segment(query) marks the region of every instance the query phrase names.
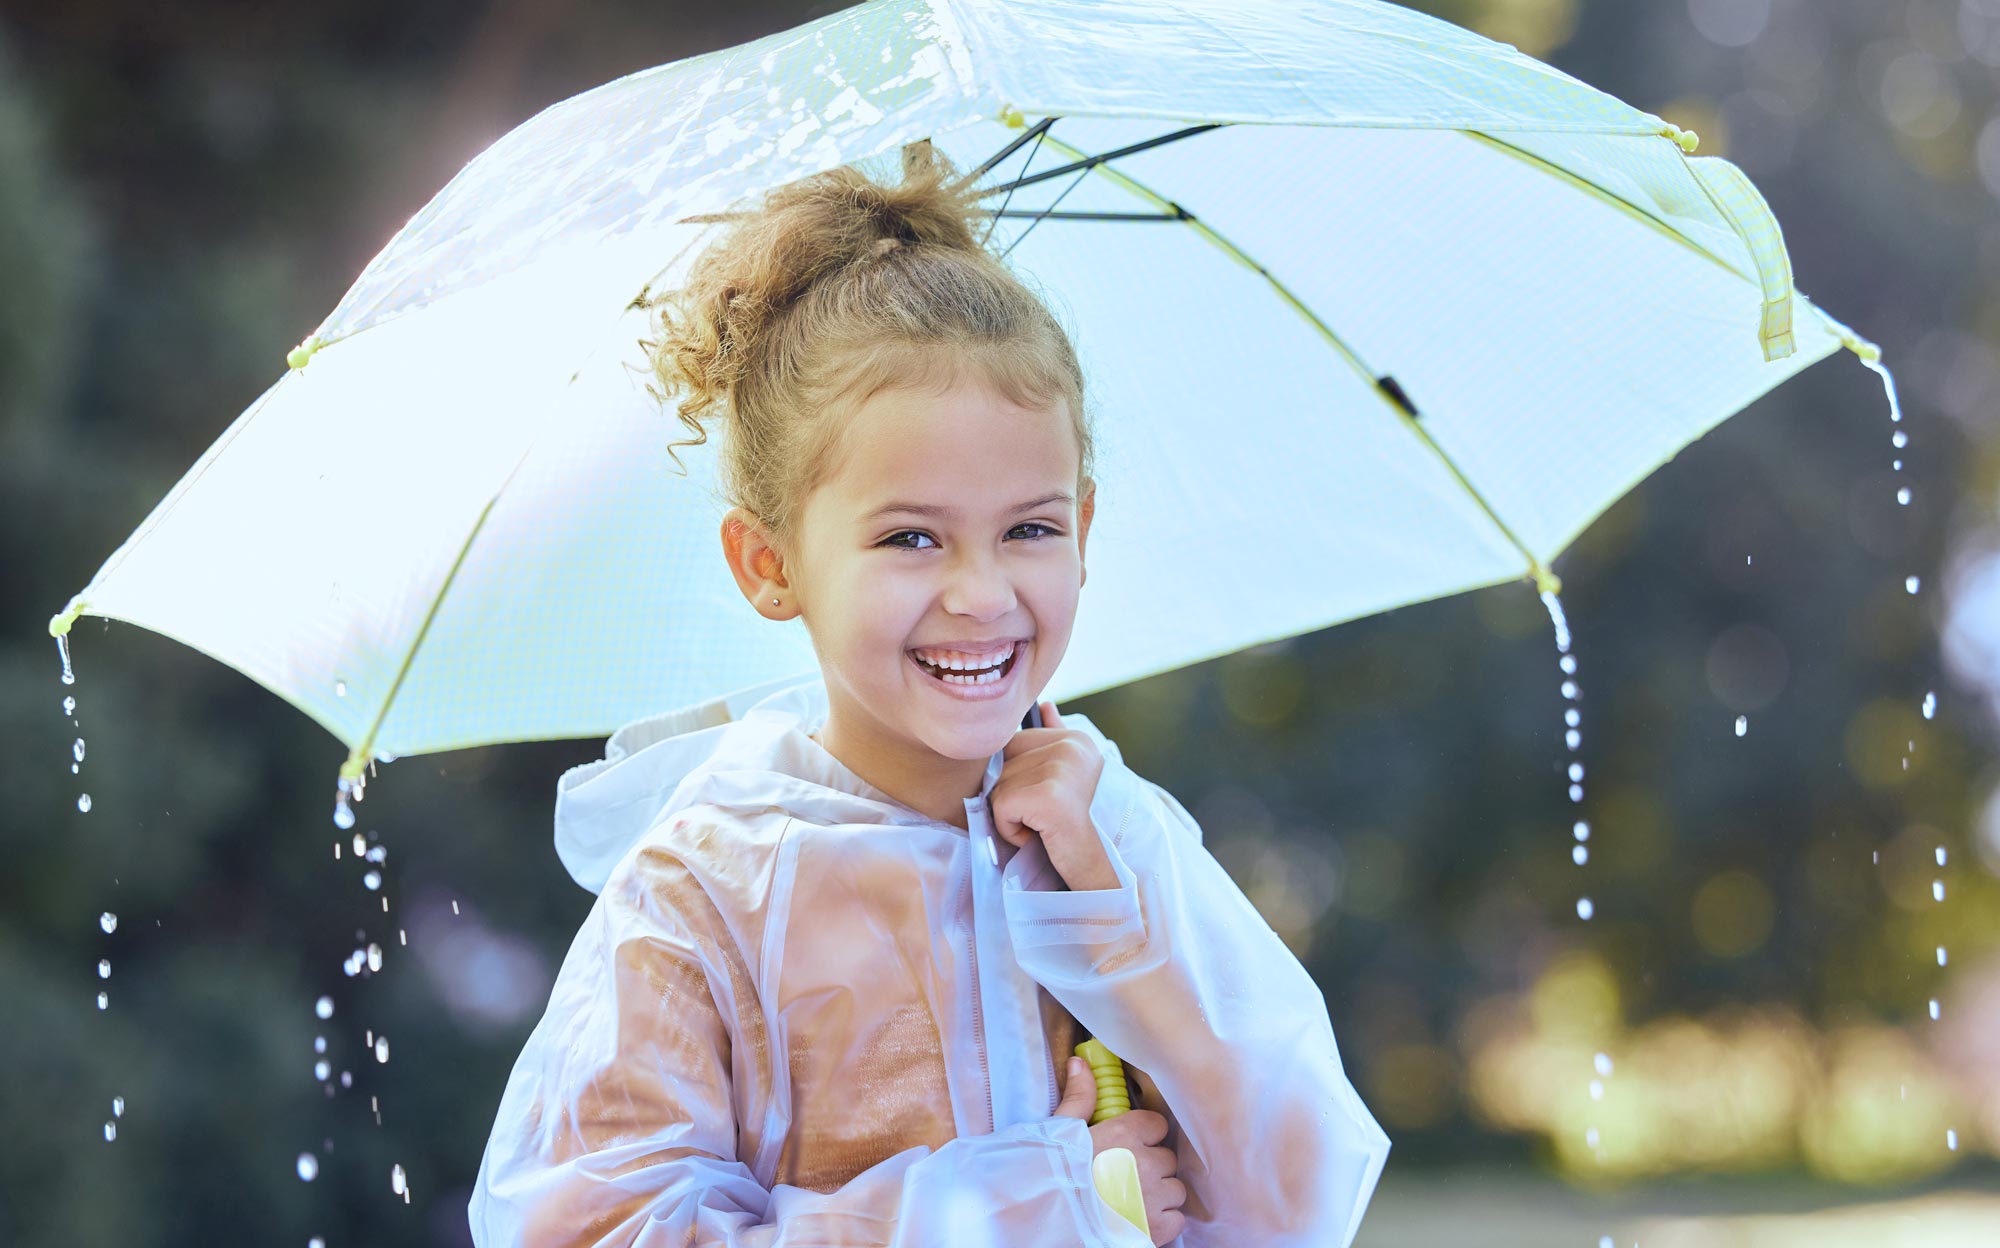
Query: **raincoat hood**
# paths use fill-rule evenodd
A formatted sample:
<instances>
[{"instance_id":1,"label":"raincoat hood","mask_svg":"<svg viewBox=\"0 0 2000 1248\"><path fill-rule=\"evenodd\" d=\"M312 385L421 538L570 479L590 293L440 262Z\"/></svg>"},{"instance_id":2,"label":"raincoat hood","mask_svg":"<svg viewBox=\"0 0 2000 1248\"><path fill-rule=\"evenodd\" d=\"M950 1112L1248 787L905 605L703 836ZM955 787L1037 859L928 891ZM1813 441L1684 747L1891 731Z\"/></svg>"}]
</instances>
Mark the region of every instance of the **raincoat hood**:
<instances>
[{"instance_id":1,"label":"raincoat hood","mask_svg":"<svg viewBox=\"0 0 2000 1248\"><path fill-rule=\"evenodd\" d=\"M698 803L744 814L778 809L814 824L908 825L936 822L863 780L810 737L827 719L828 700L822 677L818 674L762 686L692 708L630 722L608 738L604 759L569 769L558 781L554 836L559 857L577 883L594 893L601 891L613 868L654 824ZM1063 726L1084 731L1110 756L1117 749L1085 716L1063 713ZM1000 775L1004 753L993 754L980 789L983 797Z\"/></svg>"}]
</instances>

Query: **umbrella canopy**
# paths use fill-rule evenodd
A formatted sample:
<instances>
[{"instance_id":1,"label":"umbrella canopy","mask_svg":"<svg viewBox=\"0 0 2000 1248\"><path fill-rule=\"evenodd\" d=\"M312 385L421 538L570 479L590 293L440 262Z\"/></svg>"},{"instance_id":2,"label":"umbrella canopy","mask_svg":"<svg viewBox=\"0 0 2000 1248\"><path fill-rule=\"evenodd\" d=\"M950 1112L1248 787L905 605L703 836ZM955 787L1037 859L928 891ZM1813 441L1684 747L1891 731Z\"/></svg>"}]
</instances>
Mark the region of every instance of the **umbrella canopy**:
<instances>
[{"instance_id":1,"label":"umbrella canopy","mask_svg":"<svg viewBox=\"0 0 2000 1248\"><path fill-rule=\"evenodd\" d=\"M243 412L50 625L60 637L80 613L132 621L209 653L290 700L349 746L345 778L373 759L499 742L597 735L644 715L713 703L718 717L818 666L802 622L773 626L744 601L721 558L712 446L682 448L683 478L665 449L679 425L646 388L644 293L674 284L722 217L771 187L839 164L885 160L924 138L991 188L992 245L1047 295L1076 338L1101 430L1089 587L1049 696L1059 700L1400 605L1525 576L1550 592L1549 563L1603 510L1680 448L1802 368L1845 345L1872 362L1880 352L1796 292L1778 225L1747 177L1725 160L1692 156L1696 137L1518 52L1428 16L1375 0L1290 4L1068 0L877 0L764 39L631 75L546 109L476 158L388 244L272 387Z\"/></svg>"}]
</instances>

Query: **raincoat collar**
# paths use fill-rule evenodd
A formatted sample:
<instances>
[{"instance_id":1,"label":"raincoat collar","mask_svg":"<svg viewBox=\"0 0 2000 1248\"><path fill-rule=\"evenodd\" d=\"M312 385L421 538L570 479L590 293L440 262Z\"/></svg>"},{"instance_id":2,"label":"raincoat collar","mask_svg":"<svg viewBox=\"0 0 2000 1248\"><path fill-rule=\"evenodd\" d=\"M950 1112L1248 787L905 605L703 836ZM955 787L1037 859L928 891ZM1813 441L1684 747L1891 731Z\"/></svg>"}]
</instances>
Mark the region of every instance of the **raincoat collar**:
<instances>
[{"instance_id":1,"label":"raincoat collar","mask_svg":"<svg viewBox=\"0 0 2000 1248\"><path fill-rule=\"evenodd\" d=\"M863 780L809 736L825 723L829 703L821 675L815 674L760 686L692 708L633 721L617 729L607 741L604 759L569 769L559 778L555 815L556 852L575 881L593 893L600 891L617 863L657 822L695 803L756 814L776 809L804 821L819 824L928 825L966 836L966 830L931 819ZM990 757L978 795L964 799L969 808L983 804L1002 771L1004 750Z\"/></svg>"}]
</instances>

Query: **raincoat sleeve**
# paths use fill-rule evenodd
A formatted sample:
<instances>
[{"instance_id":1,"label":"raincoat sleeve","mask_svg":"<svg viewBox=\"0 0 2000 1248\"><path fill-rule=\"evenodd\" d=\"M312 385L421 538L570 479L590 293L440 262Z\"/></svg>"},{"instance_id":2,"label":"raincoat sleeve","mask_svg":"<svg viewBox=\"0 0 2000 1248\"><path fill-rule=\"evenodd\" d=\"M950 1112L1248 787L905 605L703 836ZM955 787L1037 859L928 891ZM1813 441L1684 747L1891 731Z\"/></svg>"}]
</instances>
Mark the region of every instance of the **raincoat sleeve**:
<instances>
[{"instance_id":1,"label":"raincoat sleeve","mask_svg":"<svg viewBox=\"0 0 2000 1248\"><path fill-rule=\"evenodd\" d=\"M1095 733L1106 761L1089 811L1121 887L1071 893L1030 859L1002 891L1018 962L1103 1043L1141 1074L1136 1104L1168 1116L1186 1196L1184 1248L1351 1245L1391 1145L1347 1079L1320 988L1203 845L1200 828L1173 796L1125 767L1114 746Z\"/></svg>"},{"instance_id":2,"label":"raincoat sleeve","mask_svg":"<svg viewBox=\"0 0 2000 1248\"><path fill-rule=\"evenodd\" d=\"M1150 1248L1149 1241L1100 1201L1091 1176L1092 1141L1082 1119L1055 1117L893 1154L827 1193L779 1183L767 1190L740 1157L754 1155L756 1139L743 1125L764 1123L773 1092L764 1010L723 917L671 852L650 847L627 857L609 879L559 971L548 1011L528 1039L505 1089L468 1206L473 1242L483 1248L713 1248L775 1245L928 1248L987 1243L986 1230L1006 1230L990 1242L1016 1248Z\"/></svg>"}]
</instances>

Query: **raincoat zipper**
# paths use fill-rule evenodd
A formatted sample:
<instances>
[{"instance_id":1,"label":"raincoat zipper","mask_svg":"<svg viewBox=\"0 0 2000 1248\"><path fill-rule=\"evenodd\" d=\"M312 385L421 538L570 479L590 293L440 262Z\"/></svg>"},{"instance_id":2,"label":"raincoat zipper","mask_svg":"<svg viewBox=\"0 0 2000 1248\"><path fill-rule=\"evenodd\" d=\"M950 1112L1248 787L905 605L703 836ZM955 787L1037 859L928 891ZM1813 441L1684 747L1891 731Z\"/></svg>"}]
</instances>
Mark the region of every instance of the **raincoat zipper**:
<instances>
[{"instance_id":1,"label":"raincoat zipper","mask_svg":"<svg viewBox=\"0 0 2000 1248\"><path fill-rule=\"evenodd\" d=\"M967 869L963 884L964 912L971 973L970 984L972 1003L972 1028L988 1105L988 1135L996 1129L996 1119L984 1029L977 955L976 918L973 914L971 872L975 868L968 838L966 845L966 859Z\"/></svg>"}]
</instances>

